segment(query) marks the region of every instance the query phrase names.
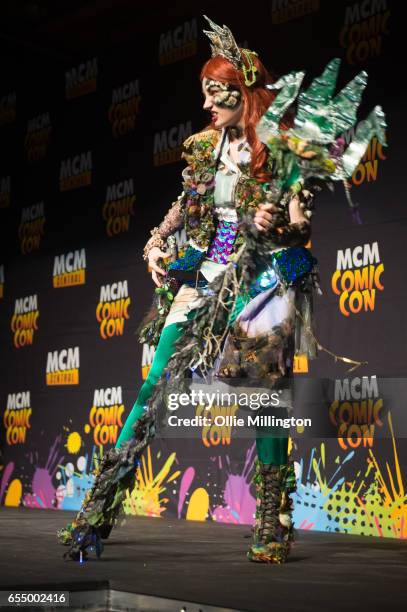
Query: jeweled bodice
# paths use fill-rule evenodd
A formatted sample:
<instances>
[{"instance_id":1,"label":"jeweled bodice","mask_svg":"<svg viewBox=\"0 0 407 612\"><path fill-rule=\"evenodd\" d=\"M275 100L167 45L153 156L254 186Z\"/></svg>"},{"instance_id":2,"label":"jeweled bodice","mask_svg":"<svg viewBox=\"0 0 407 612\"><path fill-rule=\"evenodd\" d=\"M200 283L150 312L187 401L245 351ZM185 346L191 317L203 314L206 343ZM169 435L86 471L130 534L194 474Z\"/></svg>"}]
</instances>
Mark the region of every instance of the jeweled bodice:
<instances>
[{"instance_id":1,"label":"jeweled bodice","mask_svg":"<svg viewBox=\"0 0 407 612\"><path fill-rule=\"evenodd\" d=\"M216 221L216 232L207 253L207 258L215 263L226 264L232 251L238 230L238 222L234 199L235 188L238 175L233 168L225 168L217 171L215 178L214 203L214 214Z\"/></svg>"},{"instance_id":2,"label":"jeweled bodice","mask_svg":"<svg viewBox=\"0 0 407 612\"><path fill-rule=\"evenodd\" d=\"M216 263L226 264L230 255L232 252L238 229L238 223L236 222L222 220L217 224L216 233L207 253L207 258Z\"/></svg>"}]
</instances>

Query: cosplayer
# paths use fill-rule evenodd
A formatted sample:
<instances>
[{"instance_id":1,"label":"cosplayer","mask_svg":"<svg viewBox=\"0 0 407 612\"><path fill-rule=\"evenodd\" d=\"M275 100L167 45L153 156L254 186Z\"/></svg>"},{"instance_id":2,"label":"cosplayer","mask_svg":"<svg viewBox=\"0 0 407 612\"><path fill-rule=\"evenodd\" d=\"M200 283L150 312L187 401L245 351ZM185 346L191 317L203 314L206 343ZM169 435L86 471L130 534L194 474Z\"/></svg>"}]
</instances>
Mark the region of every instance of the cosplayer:
<instances>
[{"instance_id":1,"label":"cosplayer","mask_svg":"<svg viewBox=\"0 0 407 612\"><path fill-rule=\"evenodd\" d=\"M312 295L317 284L316 263L307 247L314 195L321 184L349 178L375 133L384 145L384 115L377 106L365 121L360 123L346 151L341 134L353 127L367 74L361 73L333 98L340 60L331 60L322 75L314 80L308 90L299 93L304 72L292 72L274 83L254 51L239 48L228 27L219 27L208 19L211 29L205 32L211 40L212 58L204 65L200 75L205 109L211 113L211 127L188 138L184 144L187 166L183 172L183 191L146 244L144 254L157 286L153 308L141 326L140 341L156 346L154 361L115 447L106 452L95 473L95 479L75 520L57 533L60 541L70 547L65 556L79 560L92 549L99 556L103 548L101 540L108 536L117 519L127 489L132 488L141 454L157 432L158 412L170 390L179 390L182 381L192 372L221 381L240 381L279 390L289 409L294 355L299 352L315 358L317 345L312 330ZM252 542L246 556L253 562L284 563L293 539L292 505L289 493L295 490L295 473L287 455L288 441L286 436L267 434L267 427L255 432L257 454L253 479L256 496L256 513ZM186 251L179 258L171 235L184 226L189 242ZM295 115L291 109L298 96Z\"/></svg>"}]
</instances>

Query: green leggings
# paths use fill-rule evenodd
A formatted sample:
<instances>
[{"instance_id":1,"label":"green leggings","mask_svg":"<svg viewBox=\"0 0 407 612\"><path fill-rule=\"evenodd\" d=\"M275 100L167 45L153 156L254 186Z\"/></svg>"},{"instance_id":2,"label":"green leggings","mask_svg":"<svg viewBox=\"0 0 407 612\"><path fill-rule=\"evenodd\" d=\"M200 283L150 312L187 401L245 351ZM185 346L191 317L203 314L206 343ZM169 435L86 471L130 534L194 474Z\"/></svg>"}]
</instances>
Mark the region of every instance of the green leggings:
<instances>
[{"instance_id":1,"label":"green leggings","mask_svg":"<svg viewBox=\"0 0 407 612\"><path fill-rule=\"evenodd\" d=\"M162 332L157 346L152 364L147 377L139 393L136 401L132 409L125 422L122 430L116 444L116 449L133 437L134 431L132 427L136 421L140 418L144 411L147 401L151 396L155 385L161 376L167 364L175 349L174 345L181 336L183 332L183 326L179 323L174 323L165 327ZM259 427L257 431L262 432L263 436L256 436L256 446L259 459L262 463L280 465L287 464L288 437L263 437L266 432L267 435L267 427Z\"/></svg>"}]
</instances>

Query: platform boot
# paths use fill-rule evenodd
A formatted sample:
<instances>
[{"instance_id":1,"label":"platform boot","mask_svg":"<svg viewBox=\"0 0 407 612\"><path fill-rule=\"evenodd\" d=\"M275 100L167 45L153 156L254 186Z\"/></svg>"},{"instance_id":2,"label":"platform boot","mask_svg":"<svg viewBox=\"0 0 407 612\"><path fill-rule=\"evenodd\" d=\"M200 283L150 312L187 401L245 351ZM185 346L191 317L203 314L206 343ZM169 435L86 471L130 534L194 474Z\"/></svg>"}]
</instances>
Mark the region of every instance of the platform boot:
<instances>
[{"instance_id":1,"label":"platform boot","mask_svg":"<svg viewBox=\"0 0 407 612\"><path fill-rule=\"evenodd\" d=\"M132 489L135 485L137 470L142 452L153 438L155 433L154 422L154 414L145 414L134 426L135 436L118 448L112 448L106 452L94 473L94 481L92 486L87 492L81 508L72 522L57 532L58 541L63 544L69 546L69 550L64 554L64 558L69 558L80 561L87 558L88 553L94 552L99 558L103 550L102 540L109 536L110 532L115 525L128 489Z\"/></svg>"},{"instance_id":2,"label":"platform boot","mask_svg":"<svg viewBox=\"0 0 407 612\"><path fill-rule=\"evenodd\" d=\"M253 480L256 492L256 507L255 522L253 530L253 541L247 554L248 559L255 562L272 563L280 564L286 562L294 536L294 531L292 517L292 501L288 494L296 490L296 484L294 468L292 462L284 465L265 464L256 459Z\"/></svg>"},{"instance_id":3,"label":"platform boot","mask_svg":"<svg viewBox=\"0 0 407 612\"><path fill-rule=\"evenodd\" d=\"M112 504L117 494L119 483L110 482L110 486L106 486L119 457L115 449L111 449L104 456L99 465L93 472L94 478L92 486L86 493L81 507L73 521L57 532L58 541L62 544L70 547L69 556L75 559L80 556L80 550L74 553L75 544L81 542L82 556L86 557L88 550L94 550L99 557L104 547L101 541L109 536L120 509L120 504L115 504L112 509Z\"/></svg>"}]
</instances>

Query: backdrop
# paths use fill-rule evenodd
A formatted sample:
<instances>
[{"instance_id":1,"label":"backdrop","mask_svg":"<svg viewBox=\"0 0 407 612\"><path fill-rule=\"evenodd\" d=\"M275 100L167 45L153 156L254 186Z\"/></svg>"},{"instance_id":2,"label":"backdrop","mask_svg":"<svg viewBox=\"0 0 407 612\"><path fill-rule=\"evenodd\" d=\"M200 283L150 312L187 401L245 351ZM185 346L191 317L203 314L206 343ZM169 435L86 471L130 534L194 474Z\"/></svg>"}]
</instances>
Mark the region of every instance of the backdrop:
<instances>
[{"instance_id":1,"label":"backdrop","mask_svg":"<svg viewBox=\"0 0 407 612\"><path fill-rule=\"evenodd\" d=\"M116 48L108 54L77 58L66 65L55 59L33 57L28 70L14 66L0 84L0 128L1 144L0 191L1 247L0 264L1 428L0 504L77 510L92 479L91 471L103 451L114 445L152 360L153 348L137 344L136 327L152 299L153 284L140 254L152 228L157 225L181 190L181 142L209 122L203 110L198 71L209 56L209 42L201 32L204 25L201 13L192 8L187 20L170 22L160 32L152 21L144 35ZM370 76L359 117L381 103L388 119L387 148L382 148L374 138L350 182L352 198L359 203L362 225L352 221L342 185L318 195L313 223L312 251L319 262L323 295L316 302L316 332L320 343L335 353L368 363L354 371L322 351L316 361L296 360L296 380L329 380L325 411L320 415L335 433L312 438L298 431L293 443L298 480L294 511L297 528L402 538L407 536L406 474L407 458L402 422L406 394L400 391L405 373L407 323L405 311L406 285L400 279L407 220L399 176L403 154L405 94L398 76L397 40L403 35L399 3L388 0L366 0L351 3L310 0L277 0L259 3L245 14L219 8L210 16L219 24L227 23L242 46L256 50L275 76L305 68L307 85L333 57L343 58L338 89L364 68ZM251 524L256 502L250 480L255 452L253 440L235 439L228 428L211 427L194 440L157 439L144 454L135 489L128 491L125 513ZM181 248L186 238L180 231L176 237ZM301 393L297 393L297 408L301 410Z\"/></svg>"}]
</instances>

